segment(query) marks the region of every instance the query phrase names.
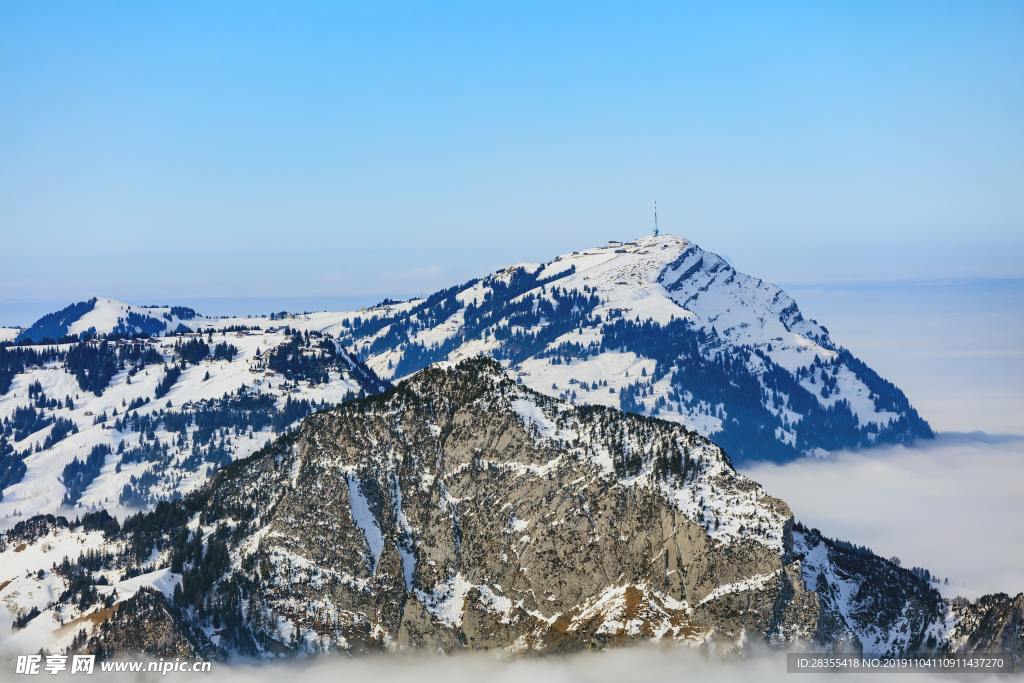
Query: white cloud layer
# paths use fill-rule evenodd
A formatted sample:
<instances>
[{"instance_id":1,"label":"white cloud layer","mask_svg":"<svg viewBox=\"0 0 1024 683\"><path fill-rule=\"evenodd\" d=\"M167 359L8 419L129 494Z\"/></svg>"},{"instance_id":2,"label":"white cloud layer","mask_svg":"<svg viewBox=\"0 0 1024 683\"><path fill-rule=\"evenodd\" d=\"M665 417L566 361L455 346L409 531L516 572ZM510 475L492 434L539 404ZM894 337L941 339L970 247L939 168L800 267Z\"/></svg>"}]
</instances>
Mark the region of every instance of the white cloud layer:
<instances>
[{"instance_id":1,"label":"white cloud layer","mask_svg":"<svg viewBox=\"0 0 1024 683\"><path fill-rule=\"evenodd\" d=\"M885 447L856 452L842 452L826 459L804 459L785 465L761 464L744 471L790 505L799 520L830 535L868 546L881 555L900 557L904 566L919 565L951 580L950 592L972 597L997 590L1014 594L1024 589L1024 437L945 434L931 442L923 442L912 447Z\"/></svg>"},{"instance_id":2,"label":"white cloud layer","mask_svg":"<svg viewBox=\"0 0 1024 683\"><path fill-rule=\"evenodd\" d=\"M868 680L879 682L908 680L901 674L858 676L799 674L796 679L787 673L785 652L767 653L744 660L724 659L708 653L683 647L667 648L647 646L556 657L510 659L482 653L445 656L425 654L407 655L384 654L351 659L331 656L287 664L225 665L215 663L209 674L173 673L163 677L157 674L95 674L88 679L101 683L129 680L170 683L205 680L215 677L218 683L256 683L295 680L305 683L336 683L340 681L376 681L392 683L602 683L692 681L715 683L734 683L798 681L808 683L815 681ZM915 682L949 681L949 677L917 673L912 677ZM982 683L995 680L995 676L975 675L970 681ZM0 680L25 680L6 672L0 675Z\"/></svg>"}]
</instances>

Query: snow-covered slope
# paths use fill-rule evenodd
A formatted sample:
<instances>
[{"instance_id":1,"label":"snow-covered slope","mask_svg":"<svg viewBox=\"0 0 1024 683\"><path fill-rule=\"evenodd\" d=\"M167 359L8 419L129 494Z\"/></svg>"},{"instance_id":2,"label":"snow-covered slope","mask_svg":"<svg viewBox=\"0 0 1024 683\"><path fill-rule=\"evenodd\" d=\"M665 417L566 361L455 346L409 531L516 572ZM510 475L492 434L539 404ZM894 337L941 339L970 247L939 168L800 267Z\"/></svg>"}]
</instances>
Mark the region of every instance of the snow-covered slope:
<instances>
[{"instance_id":1,"label":"snow-covered slope","mask_svg":"<svg viewBox=\"0 0 1024 683\"><path fill-rule=\"evenodd\" d=\"M214 470L263 446L312 412L360 395L378 392L388 386L329 338L316 332L301 334L281 324L263 329L223 329L131 340L124 339L0 348L0 526L7 526L27 515L58 512L62 508L123 510L149 507L161 499L172 499L203 484Z\"/></svg>"},{"instance_id":2,"label":"snow-covered slope","mask_svg":"<svg viewBox=\"0 0 1024 683\"><path fill-rule=\"evenodd\" d=\"M824 327L802 316L794 300L776 286L732 269L722 258L674 235L617 243L560 256L546 264L518 264L423 299L351 314L330 329L382 376L397 380L434 362L454 361L484 352L495 357L528 387L578 403L608 405L683 423L723 445L734 458L784 458L838 448L907 441L933 434L900 391L832 340Z\"/></svg>"},{"instance_id":3,"label":"snow-covered slope","mask_svg":"<svg viewBox=\"0 0 1024 683\"><path fill-rule=\"evenodd\" d=\"M201 320L194 310L185 307L137 306L106 298L93 298L69 306L59 311L48 314L17 335L16 342L23 343L50 341L62 341L69 337L157 335L172 332L182 332L194 329Z\"/></svg>"}]
</instances>

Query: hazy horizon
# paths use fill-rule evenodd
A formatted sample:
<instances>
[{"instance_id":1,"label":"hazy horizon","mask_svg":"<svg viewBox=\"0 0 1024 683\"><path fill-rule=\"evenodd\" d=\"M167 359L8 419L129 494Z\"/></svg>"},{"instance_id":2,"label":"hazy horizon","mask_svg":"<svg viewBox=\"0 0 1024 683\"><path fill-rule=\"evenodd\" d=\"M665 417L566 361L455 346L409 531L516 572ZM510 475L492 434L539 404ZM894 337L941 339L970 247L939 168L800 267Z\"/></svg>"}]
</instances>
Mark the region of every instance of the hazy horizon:
<instances>
[{"instance_id":1,"label":"hazy horizon","mask_svg":"<svg viewBox=\"0 0 1024 683\"><path fill-rule=\"evenodd\" d=\"M192 286L186 285L180 289L170 286L156 294L142 294L132 288L134 284L127 280L109 288L85 286L62 297L50 296L0 296L0 326L27 327L41 316L77 302L96 297L113 299L136 305L182 305L191 307L201 314L212 316L259 315L280 311L297 312L327 310L333 311L355 309L376 304L385 299L402 300L427 296L438 290L487 275L502 267L531 260L505 260L475 267L465 263L467 275L461 279L439 280L433 288L419 289L399 288L387 290L385 277L377 285L371 279L366 292L350 292L341 287L338 291L317 293L310 292L287 295L241 293L243 289L239 287L233 295L189 294ZM899 277L866 279L772 280L756 269L757 264L737 265L727 255L719 254L740 271L768 281L778 286L802 303L796 293L845 292L857 291L874 292L890 289L920 290L924 288L947 288L952 286L1013 288L1024 285L1024 276L958 276L919 278L915 277ZM553 252L531 262L547 262L559 254ZM579 247L575 250L601 246L603 242ZM714 248L697 244L708 251L715 252Z\"/></svg>"},{"instance_id":2,"label":"hazy horizon","mask_svg":"<svg viewBox=\"0 0 1024 683\"><path fill-rule=\"evenodd\" d=\"M940 432L1024 433L1019 416L1024 413L1024 315L1024 279L995 279L813 283L779 283L797 302L805 316L818 320L829 329L834 339L902 389L925 419ZM187 305L207 315L268 314L275 311L352 310L390 298L404 299L413 293L383 292L373 296L247 297L162 297L154 301L125 298L129 303ZM0 299L0 324L12 324L11 316L20 315L19 325L26 326L43 314L65 307L73 301L39 301L16 305ZM441 287L461 283L452 280Z\"/></svg>"}]
</instances>

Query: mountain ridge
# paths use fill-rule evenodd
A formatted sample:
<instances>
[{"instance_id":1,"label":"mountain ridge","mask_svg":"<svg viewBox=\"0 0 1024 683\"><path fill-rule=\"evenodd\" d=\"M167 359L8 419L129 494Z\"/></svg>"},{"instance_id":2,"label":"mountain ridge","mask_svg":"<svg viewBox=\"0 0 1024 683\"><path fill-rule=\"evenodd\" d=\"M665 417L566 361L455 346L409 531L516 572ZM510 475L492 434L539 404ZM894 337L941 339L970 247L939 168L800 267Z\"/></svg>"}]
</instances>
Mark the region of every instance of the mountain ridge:
<instances>
[{"instance_id":1,"label":"mountain ridge","mask_svg":"<svg viewBox=\"0 0 1024 683\"><path fill-rule=\"evenodd\" d=\"M60 310L43 316L15 337L14 343L32 343L55 342L99 336L103 337L120 336L154 336L176 332L188 332L194 329L199 316L192 308L177 306L138 306L107 298L95 297L72 304Z\"/></svg>"},{"instance_id":2,"label":"mountain ridge","mask_svg":"<svg viewBox=\"0 0 1024 683\"><path fill-rule=\"evenodd\" d=\"M826 328L802 316L795 301L778 287L734 270L724 259L682 238L661 235L565 254L545 264L518 264L417 300L368 309L345 319L330 329L382 377L399 379L432 363L454 361L483 352L492 355L532 389L582 403L597 403L680 421L725 446L736 459L790 459L803 454L933 437L932 431L900 390L831 339Z\"/></svg>"},{"instance_id":3,"label":"mountain ridge","mask_svg":"<svg viewBox=\"0 0 1024 683\"><path fill-rule=\"evenodd\" d=\"M931 430L900 390L831 339L825 326L804 318L794 300L774 285L736 271L724 259L680 238L662 235L562 255L544 264L518 264L416 300L384 303L358 311L271 315L262 317L206 317L184 307L146 307L96 297L47 315L18 335L25 340L60 338L61 344L0 343L0 524L11 525L22 515L59 511L64 504L86 508L148 506L194 489L219 466L250 453L310 412L386 386L389 381L485 352L498 360L517 383L579 405L602 405L677 422L717 442L738 463L757 459L784 461L805 455L931 437Z\"/></svg>"}]
</instances>

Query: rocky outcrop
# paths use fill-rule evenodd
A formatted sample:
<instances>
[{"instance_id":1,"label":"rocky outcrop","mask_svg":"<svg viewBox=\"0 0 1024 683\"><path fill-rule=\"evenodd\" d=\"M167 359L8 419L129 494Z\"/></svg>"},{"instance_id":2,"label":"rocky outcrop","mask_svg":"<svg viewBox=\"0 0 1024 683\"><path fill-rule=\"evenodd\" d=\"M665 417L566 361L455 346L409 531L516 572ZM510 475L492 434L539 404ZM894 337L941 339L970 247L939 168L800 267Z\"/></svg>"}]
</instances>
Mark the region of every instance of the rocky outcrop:
<instances>
[{"instance_id":1,"label":"rocky outcrop","mask_svg":"<svg viewBox=\"0 0 1024 683\"><path fill-rule=\"evenodd\" d=\"M201 632L191 627L160 591L143 588L126 600L111 607L94 612L88 621L97 625L92 632L76 641L68 651L89 653L108 658L122 653L141 652L153 657L170 658L197 658L210 651L210 645ZM83 626L82 634L88 633Z\"/></svg>"},{"instance_id":2,"label":"rocky outcrop","mask_svg":"<svg viewBox=\"0 0 1024 683\"><path fill-rule=\"evenodd\" d=\"M577 649L598 643L669 637L738 642L744 634L788 628L796 614L775 608L788 581L785 568L791 521L789 508L735 472L722 451L679 425L598 408L573 408L514 385L492 360L472 360L450 370L426 370L391 394L310 418L294 440L226 473L215 483L200 523L243 517L237 555L259 575L249 597L251 610L276 617L252 629L257 649L295 642L316 648L414 646L448 649L455 647L502 647L517 650Z\"/></svg>"},{"instance_id":3,"label":"rocky outcrop","mask_svg":"<svg viewBox=\"0 0 1024 683\"><path fill-rule=\"evenodd\" d=\"M1015 652L1020 657L1020 653L1024 652L1024 593L1020 593L1013 597L1003 593L984 596L973 602L958 599L953 601L950 610L951 620L953 624L951 636L952 647L958 651L969 652Z\"/></svg>"}]
</instances>

